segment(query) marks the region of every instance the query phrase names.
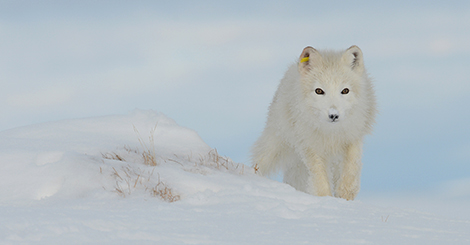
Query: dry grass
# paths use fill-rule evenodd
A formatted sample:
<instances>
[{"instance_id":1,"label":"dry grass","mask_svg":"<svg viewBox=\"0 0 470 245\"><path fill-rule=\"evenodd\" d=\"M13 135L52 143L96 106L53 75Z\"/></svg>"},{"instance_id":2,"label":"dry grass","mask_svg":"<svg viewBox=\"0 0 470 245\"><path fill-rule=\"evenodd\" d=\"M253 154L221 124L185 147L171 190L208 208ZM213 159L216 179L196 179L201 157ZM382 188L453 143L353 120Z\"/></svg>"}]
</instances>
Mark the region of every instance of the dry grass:
<instances>
[{"instance_id":1,"label":"dry grass","mask_svg":"<svg viewBox=\"0 0 470 245\"><path fill-rule=\"evenodd\" d=\"M141 154L138 149L132 149L132 148L128 146L124 146L120 152L120 153L113 152L101 153L101 155L103 159L114 160L118 161L127 162L128 160L127 158L132 155L136 155Z\"/></svg>"},{"instance_id":2,"label":"dry grass","mask_svg":"<svg viewBox=\"0 0 470 245\"><path fill-rule=\"evenodd\" d=\"M381 216L382 220L382 222L386 223L386 221L387 223L390 215L387 215L384 219L384 216Z\"/></svg>"},{"instance_id":3,"label":"dry grass","mask_svg":"<svg viewBox=\"0 0 470 245\"><path fill-rule=\"evenodd\" d=\"M102 157L102 158L111 160L124 161L124 159L116 153L114 152L110 152L112 153L101 153Z\"/></svg>"},{"instance_id":4,"label":"dry grass","mask_svg":"<svg viewBox=\"0 0 470 245\"><path fill-rule=\"evenodd\" d=\"M100 173L110 171L116 182L112 190L122 197L127 197L136 192L142 192L150 193L151 196L158 197L167 202L174 202L181 199L180 195L176 194L173 189L160 179L160 173L155 173L155 168L161 165L157 160L155 144L155 133L157 125L151 129L147 143L134 125L133 127L141 147L141 149L134 149L126 145L121 149L113 152L101 153L104 164L112 164L112 161L120 161L121 163L104 170L100 166ZM210 174L213 169L220 171L240 174L244 174L245 168L243 164L234 163L230 158L219 155L215 148L206 154L195 158L192 154L184 157L175 155L171 158L159 158L166 164L178 164L183 170L201 174ZM151 169L147 166L154 166ZM139 168L139 163L143 164ZM107 162L104 160L112 160ZM127 163L124 167L123 163Z\"/></svg>"},{"instance_id":5,"label":"dry grass","mask_svg":"<svg viewBox=\"0 0 470 245\"><path fill-rule=\"evenodd\" d=\"M150 194L151 192L152 196L159 197L164 200L168 202L173 202L181 200L179 195L173 193L172 189L168 187L165 183L160 180L160 176L158 174L158 181L156 185L150 190Z\"/></svg>"},{"instance_id":6,"label":"dry grass","mask_svg":"<svg viewBox=\"0 0 470 245\"><path fill-rule=\"evenodd\" d=\"M143 181L142 174L143 173L138 173L138 171L137 170L132 168L128 165L129 166L124 167L119 171L112 167L113 171L112 176L116 178L116 183L115 190L117 194L123 197L125 197L132 194L132 191L135 190L138 184L142 185L143 184L142 179Z\"/></svg>"},{"instance_id":7,"label":"dry grass","mask_svg":"<svg viewBox=\"0 0 470 245\"><path fill-rule=\"evenodd\" d=\"M222 170L234 173L243 174L244 174L244 166L243 164L235 163L229 158L224 156L220 156L217 151L217 149L213 149L206 154L206 155L199 157L198 161L194 161L197 166L203 166L219 170Z\"/></svg>"},{"instance_id":8,"label":"dry grass","mask_svg":"<svg viewBox=\"0 0 470 245\"><path fill-rule=\"evenodd\" d=\"M155 137L154 137L157 126L157 124L150 130L150 134L147 143L133 124L133 127L142 150L138 149L134 149L128 146L124 146L122 149L115 152L101 153L102 159L124 162L128 164L119 168L115 167L110 167L111 175L115 180L116 182L112 191L116 192L120 197L127 197L136 192L143 191L148 193L154 197L158 197L167 202L174 202L180 200L180 195L176 194L171 187L170 187L160 179L160 175L158 173L154 174L155 168L150 169L144 166L140 168L137 163L138 162L148 166L159 166L155 149ZM104 173L103 168L100 167L100 173Z\"/></svg>"},{"instance_id":9,"label":"dry grass","mask_svg":"<svg viewBox=\"0 0 470 245\"><path fill-rule=\"evenodd\" d=\"M156 166L150 169L147 165L148 155L152 153L149 148L144 149L148 154L144 154L138 150L125 146L122 154L114 152L104 153L101 154L102 158L108 160L119 161L128 164L119 168L111 165L111 175L115 180L115 184L112 191L116 192L120 197L127 197L138 191L149 193L151 196L158 197L167 202L174 202L181 199L180 195L176 193L171 187L161 180L159 173L155 173ZM175 159L163 159L166 164L178 164L184 170L204 175L212 173L210 169L238 174L244 174L245 168L243 164L234 163L230 158L219 155L215 148L206 154L197 158L191 155L184 157L179 157L175 155ZM107 172L100 167L100 173ZM137 162L145 163L139 167ZM134 161L128 161L128 159L134 159Z\"/></svg>"},{"instance_id":10,"label":"dry grass","mask_svg":"<svg viewBox=\"0 0 470 245\"><path fill-rule=\"evenodd\" d=\"M149 137L148 141L150 143L147 145L140 134L136 127L133 125L134 130L137 135L138 139L139 142L143 150L142 155L143 161L144 159L144 164L151 166L156 166L158 165L156 153L155 148L155 142L154 135L157 127L157 123L154 128L150 131Z\"/></svg>"},{"instance_id":11,"label":"dry grass","mask_svg":"<svg viewBox=\"0 0 470 245\"><path fill-rule=\"evenodd\" d=\"M151 170L143 170L130 165L122 167L118 170L113 167L113 171L112 176L116 179L116 183L113 191L117 193L120 197L127 197L138 190L142 190L146 192L149 192L151 196L155 197L159 197L163 200L169 202L174 202L180 200L180 196L176 194L172 189L161 180L159 175L157 172L157 181L154 180L154 168Z\"/></svg>"}]
</instances>

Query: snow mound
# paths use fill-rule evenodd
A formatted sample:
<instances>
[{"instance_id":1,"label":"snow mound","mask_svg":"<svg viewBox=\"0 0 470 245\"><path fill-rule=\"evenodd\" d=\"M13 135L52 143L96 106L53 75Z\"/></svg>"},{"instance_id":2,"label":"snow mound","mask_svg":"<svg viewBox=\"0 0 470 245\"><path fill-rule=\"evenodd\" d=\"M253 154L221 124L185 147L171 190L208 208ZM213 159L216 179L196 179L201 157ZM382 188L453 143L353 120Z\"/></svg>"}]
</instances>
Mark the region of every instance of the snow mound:
<instances>
[{"instance_id":1,"label":"snow mound","mask_svg":"<svg viewBox=\"0 0 470 245\"><path fill-rule=\"evenodd\" d=\"M252 168L233 162L228 157L222 157L204 142L195 131L179 126L171 119L157 112L136 110L128 115L83 119L46 123L0 132L0 218L0 243L30 243L34 242L62 244L72 243L167 244L442 244L449 243L456 244L470 242L470 221L453 220L415 211L375 207L356 201L347 201L330 197L314 197L298 191L287 185L258 176Z\"/></svg>"},{"instance_id":2,"label":"snow mound","mask_svg":"<svg viewBox=\"0 0 470 245\"><path fill-rule=\"evenodd\" d=\"M89 196L108 196L107 190L116 192L124 196L140 186L147 188L151 185L163 183L161 179L155 180L158 175L154 167L145 165L144 157L149 155L154 158L155 163L159 165L163 162L171 161L172 165L185 165L185 168L190 169L187 165L191 162L201 162L200 165L210 165L210 155L216 154L194 131L177 125L174 121L161 114L150 111L136 111L126 116L111 116L99 118L73 120L41 124L0 132L0 170L5 178L0 178L0 202L28 200L39 200L50 197L81 198ZM229 163L234 164L228 159L223 158ZM162 171L167 171L163 166ZM198 171L207 171L202 169Z\"/></svg>"}]
</instances>

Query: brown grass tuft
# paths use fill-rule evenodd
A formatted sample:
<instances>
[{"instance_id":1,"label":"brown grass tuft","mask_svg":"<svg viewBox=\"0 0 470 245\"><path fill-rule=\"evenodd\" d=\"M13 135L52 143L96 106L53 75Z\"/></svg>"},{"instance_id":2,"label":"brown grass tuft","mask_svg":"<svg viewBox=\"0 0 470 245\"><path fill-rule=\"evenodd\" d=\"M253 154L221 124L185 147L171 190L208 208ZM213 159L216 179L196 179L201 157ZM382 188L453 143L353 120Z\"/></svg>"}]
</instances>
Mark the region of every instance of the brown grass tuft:
<instances>
[{"instance_id":1,"label":"brown grass tuft","mask_svg":"<svg viewBox=\"0 0 470 245\"><path fill-rule=\"evenodd\" d=\"M150 130L149 141L149 145L146 144L134 124L133 126L134 130L137 134L139 143L140 143L143 150L142 155L143 161L144 159L144 164L151 166L157 166L158 164L155 149L155 142L154 135L157 127L157 123L154 128Z\"/></svg>"},{"instance_id":2,"label":"brown grass tuft","mask_svg":"<svg viewBox=\"0 0 470 245\"><path fill-rule=\"evenodd\" d=\"M173 190L160 179L160 176L157 172L157 181L154 180L154 169L150 170L143 170L135 167L129 164L118 169L112 167L112 175L115 179L116 183L113 191L117 193L120 196L125 198L129 196L136 191L140 190L144 190L145 192L149 192L151 196L155 197L159 197L163 200L169 202L174 202L180 200L180 195L176 194Z\"/></svg>"},{"instance_id":3,"label":"brown grass tuft","mask_svg":"<svg viewBox=\"0 0 470 245\"><path fill-rule=\"evenodd\" d=\"M112 160L124 161L124 159L116 153L114 152L110 152L112 153L101 153L102 157L102 158Z\"/></svg>"},{"instance_id":4,"label":"brown grass tuft","mask_svg":"<svg viewBox=\"0 0 470 245\"><path fill-rule=\"evenodd\" d=\"M239 163L235 163L229 158L224 156L220 156L217 151L217 149L213 149L210 151L205 155L200 157L198 162L197 160L196 165L201 166L205 166L211 168L217 169L218 170L222 170L234 173L243 174L244 174L244 165Z\"/></svg>"},{"instance_id":5,"label":"brown grass tuft","mask_svg":"<svg viewBox=\"0 0 470 245\"><path fill-rule=\"evenodd\" d=\"M171 202L179 201L180 200L180 196L173 193L172 189L168 187L165 183L160 180L160 176L158 174L158 181L157 185L153 187L150 191L152 195L153 196L157 197L157 196L164 200L164 201Z\"/></svg>"}]
</instances>

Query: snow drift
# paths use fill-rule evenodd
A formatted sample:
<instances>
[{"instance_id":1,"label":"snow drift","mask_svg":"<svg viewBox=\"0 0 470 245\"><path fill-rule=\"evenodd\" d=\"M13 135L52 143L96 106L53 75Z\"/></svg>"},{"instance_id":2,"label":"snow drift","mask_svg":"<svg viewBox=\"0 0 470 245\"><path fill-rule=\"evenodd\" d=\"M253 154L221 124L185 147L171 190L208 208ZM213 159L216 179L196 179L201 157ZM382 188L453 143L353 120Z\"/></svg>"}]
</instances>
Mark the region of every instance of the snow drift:
<instances>
[{"instance_id":1,"label":"snow drift","mask_svg":"<svg viewBox=\"0 0 470 245\"><path fill-rule=\"evenodd\" d=\"M137 110L128 115L83 119L46 123L0 132L0 240L5 243L30 242L53 243L135 243L184 244L350 244L360 243L385 244L434 244L470 242L470 221L452 220L416 211L375 207L356 201L351 202L330 197L314 197L298 191L287 185L258 176L252 168L218 155L216 151L203 142L195 131L179 126L173 120L153 111L141 111Z\"/></svg>"},{"instance_id":2,"label":"snow drift","mask_svg":"<svg viewBox=\"0 0 470 245\"><path fill-rule=\"evenodd\" d=\"M197 157L205 155L211 150L194 131L179 126L172 120L162 115L151 112L137 111L128 116L113 116L91 119L86 119L47 123L10 130L0 133L0 152L1 170L5 177L1 179L0 201L39 200L50 197L78 198L96 195L101 197L103 190L115 190L116 179L111 176L118 174L122 168L129 167L128 172L150 170L142 161L143 148L150 147L158 161L165 161L171 158ZM124 159L114 159L120 156L125 156L129 162ZM148 136L151 130L153 135Z\"/></svg>"}]
</instances>

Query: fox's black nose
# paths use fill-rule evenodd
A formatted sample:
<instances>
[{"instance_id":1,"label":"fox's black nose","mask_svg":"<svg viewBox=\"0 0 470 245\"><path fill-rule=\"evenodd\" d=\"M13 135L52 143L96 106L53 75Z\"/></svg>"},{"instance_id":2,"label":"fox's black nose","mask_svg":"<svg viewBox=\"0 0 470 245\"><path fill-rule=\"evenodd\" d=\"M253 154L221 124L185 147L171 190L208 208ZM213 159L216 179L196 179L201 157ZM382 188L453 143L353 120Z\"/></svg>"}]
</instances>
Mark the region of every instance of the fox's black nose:
<instances>
[{"instance_id":1,"label":"fox's black nose","mask_svg":"<svg viewBox=\"0 0 470 245\"><path fill-rule=\"evenodd\" d=\"M335 108L337 107L331 107L328 112L328 116L330 120L331 118L331 122L334 122L338 120L339 118L339 113L337 109Z\"/></svg>"},{"instance_id":2,"label":"fox's black nose","mask_svg":"<svg viewBox=\"0 0 470 245\"><path fill-rule=\"evenodd\" d=\"M333 122L337 120L338 120L339 116L338 114L330 114L329 117Z\"/></svg>"}]
</instances>

